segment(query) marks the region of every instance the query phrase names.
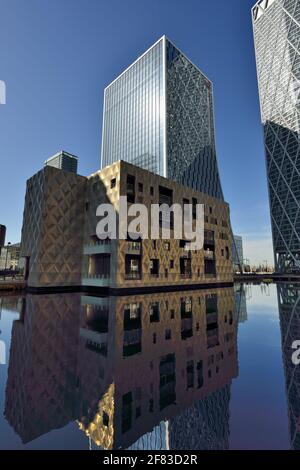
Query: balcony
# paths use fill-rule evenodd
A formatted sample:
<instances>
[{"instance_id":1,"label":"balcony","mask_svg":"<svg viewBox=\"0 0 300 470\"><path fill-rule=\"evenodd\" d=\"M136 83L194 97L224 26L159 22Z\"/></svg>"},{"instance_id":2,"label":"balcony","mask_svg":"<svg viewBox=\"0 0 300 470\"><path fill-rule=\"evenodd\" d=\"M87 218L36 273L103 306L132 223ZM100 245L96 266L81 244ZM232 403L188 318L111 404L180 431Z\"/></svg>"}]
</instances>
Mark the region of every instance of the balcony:
<instances>
[{"instance_id":1,"label":"balcony","mask_svg":"<svg viewBox=\"0 0 300 470\"><path fill-rule=\"evenodd\" d=\"M205 250L204 253L204 258L209 260L213 260L215 259L215 255L214 251L210 250Z\"/></svg>"},{"instance_id":2,"label":"balcony","mask_svg":"<svg viewBox=\"0 0 300 470\"><path fill-rule=\"evenodd\" d=\"M105 240L96 240L84 245L84 252L83 250L84 255L103 254L110 254L111 252L111 241L112 240L109 239Z\"/></svg>"}]
</instances>

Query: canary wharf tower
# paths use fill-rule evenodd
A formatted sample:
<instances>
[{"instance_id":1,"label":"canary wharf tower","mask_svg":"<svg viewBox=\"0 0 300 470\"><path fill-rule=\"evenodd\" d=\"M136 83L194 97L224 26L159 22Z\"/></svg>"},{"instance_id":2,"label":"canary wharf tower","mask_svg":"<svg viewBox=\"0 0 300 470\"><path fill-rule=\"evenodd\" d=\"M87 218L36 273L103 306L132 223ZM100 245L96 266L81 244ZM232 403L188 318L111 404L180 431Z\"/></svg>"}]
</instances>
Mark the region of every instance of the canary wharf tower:
<instances>
[{"instance_id":1,"label":"canary wharf tower","mask_svg":"<svg viewBox=\"0 0 300 470\"><path fill-rule=\"evenodd\" d=\"M277 271L284 273L300 271L300 143L299 139L300 123L300 2L296 0L261 0L254 6L252 10L261 110L264 133L266 159L275 261Z\"/></svg>"},{"instance_id":2,"label":"canary wharf tower","mask_svg":"<svg viewBox=\"0 0 300 470\"><path fill-rule=\"evenodd\" d=\"M223 199L217 164L215 144L212 84L196 66L164 36L147 51L105 89L102 144L102 168L118 160L123 160L218 198Z\"/></svg>"}]
</instances>

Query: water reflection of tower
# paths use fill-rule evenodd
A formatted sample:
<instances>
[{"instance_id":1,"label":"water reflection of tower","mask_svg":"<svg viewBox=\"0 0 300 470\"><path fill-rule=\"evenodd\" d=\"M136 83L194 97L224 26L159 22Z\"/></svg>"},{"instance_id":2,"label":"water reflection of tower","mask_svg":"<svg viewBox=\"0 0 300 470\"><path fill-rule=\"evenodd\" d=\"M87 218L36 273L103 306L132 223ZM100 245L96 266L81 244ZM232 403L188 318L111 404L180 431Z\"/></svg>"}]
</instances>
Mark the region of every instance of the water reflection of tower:
<instances>
[{"instance_id":1,"label":"water reflection of tower","mask_svg":"<svg viewBox=\"0 0 300 470\"><path fill-rule=\"evenodd\" d=\"M291 448L295 450L300 450L300 366L295 366L292 361L292 356L293 352L292 345L294 341L299 340L300 336L300 286L285 284L279 284L277 287L280 321L282 341L283 362L285 371L286 389L288 404L289 423L290 433Z\"/></svg>"},{"instance_id":2,"label":"water reflection of tower","mask_svg":"<svg viewBox=\"0 0 300 470\"><path fill-rule=\"evenodd\" d=\"M235 284L234 288L235 296L235 307L236 317L239 323L243 323L247 321L248 320L247 311L247 302L251 297L252 293L251 292L251 287L241 283L242 284Z\"/></svg>"}]
</instances>

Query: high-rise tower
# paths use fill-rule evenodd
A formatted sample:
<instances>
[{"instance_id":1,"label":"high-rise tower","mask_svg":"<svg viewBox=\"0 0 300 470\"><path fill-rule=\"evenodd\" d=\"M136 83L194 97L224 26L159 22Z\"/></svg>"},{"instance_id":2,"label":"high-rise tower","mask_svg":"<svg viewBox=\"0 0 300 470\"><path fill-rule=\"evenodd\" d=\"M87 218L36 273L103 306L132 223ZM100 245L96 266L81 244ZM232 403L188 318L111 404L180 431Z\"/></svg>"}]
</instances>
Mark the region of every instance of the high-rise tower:
<instances>
[{"instance_id":1,"label":"high-rise tower","mask_svg":"<svg viewBox=\"0 0 300 470\"><path fill-rule=\"evenodd\" d=\"M196 66L164 36L163 36L105 89L104 104L102 146L102 168L116 161L123 160L223 200L223 195L219 177L216 155L213 106L212 84Z\"/></svg>"},{"instance_id":2,"label":"high-rise tower","mask_svg":"<svg viewBox=\"0 0 300 470\"><path fill-rule=\"evenodd\" d=\"M273 239L276 270L280 272L300 271L300 157L299 152L300 112L299 103L300 81L300 2L296 0L260 0L252 10L261 110L264 135Z\"/></svg>"}]
</instances>

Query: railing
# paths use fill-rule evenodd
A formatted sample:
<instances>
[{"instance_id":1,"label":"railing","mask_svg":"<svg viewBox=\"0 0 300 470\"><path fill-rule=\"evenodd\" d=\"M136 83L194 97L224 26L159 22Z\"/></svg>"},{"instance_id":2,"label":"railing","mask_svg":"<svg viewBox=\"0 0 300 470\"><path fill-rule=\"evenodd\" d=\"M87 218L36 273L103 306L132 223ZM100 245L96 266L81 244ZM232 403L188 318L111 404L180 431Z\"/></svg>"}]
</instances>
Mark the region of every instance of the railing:
<instances>
[{"instance_id":1,"label":"railing","mask_svg":"<svg viewBox=\"0 0 300 470\"><path fill-rule=\"evenodd\" d=\"M143 280L143 282L153 282L157 281L158 282L163 281L173 283L171 282L177 283L181 280L190 280L193 282L199 282L200 278L207 279L216 278L216 273L210 273L206 274L202 271L196 272L184 273L176 273L172 272L164 273L166 272L156 273L139 273L141 272L135 273L120 273L117 275L126 280L135 280L133 279Z\"/></svg>"},{"instance_id":2,"label":"railing","mask_svg":"<svg viewBox=\"0 0 300 470\"><path fill-rule=\"evenodd\" d=\"M129 273L125 273L125 276L124 276L126 280L140 280L142 278L142 274L139 272L131 272Z\"/></svg>"},{"instance_id":3,"label":"railing","mask_svg":"<svg viewBox=\"0 0 300 470\"><path fill-rule=\"evenodd\" d=\"M128 241L127 240L126 247L126 252L130 251L133 252L140 252L141 250L141 244L140 242Z\"/></svg>"},{"instance_id":4,"label":"railing","mask_svg":"<svg viewBox=\"0 0 300 470\"><path fill-rule=\"evenodd\" d=\"M191 272L189 273L180 273L180 277L183 279L190 279L192 278L192 274Z\"/></svg>"},{"instance_id":5,"label":"railing","mask_svg":"<svg viewBox=\"0 0 300 470\"><path fill-rule=\"evenodd\" d=\"M87 246L98 246L111 245L111 239L107 239L103 240L97 239L96 241L96 239L91 241L90 242L85 244Z\"/></svg>"},{"instance_id":6,"label":"railing","mask_svg":"<svg viewBox=\"0 0 300 470\"><path fill-rule=\"evenodd\" d=\"M106 273L102 274L85 274L84 273L83 278L92 279L108 279L110 278L110 274Z\"/></svg>"}]
</instances>

